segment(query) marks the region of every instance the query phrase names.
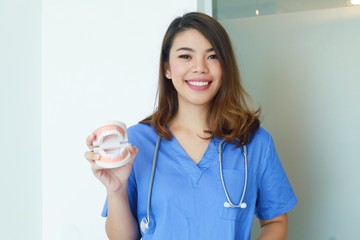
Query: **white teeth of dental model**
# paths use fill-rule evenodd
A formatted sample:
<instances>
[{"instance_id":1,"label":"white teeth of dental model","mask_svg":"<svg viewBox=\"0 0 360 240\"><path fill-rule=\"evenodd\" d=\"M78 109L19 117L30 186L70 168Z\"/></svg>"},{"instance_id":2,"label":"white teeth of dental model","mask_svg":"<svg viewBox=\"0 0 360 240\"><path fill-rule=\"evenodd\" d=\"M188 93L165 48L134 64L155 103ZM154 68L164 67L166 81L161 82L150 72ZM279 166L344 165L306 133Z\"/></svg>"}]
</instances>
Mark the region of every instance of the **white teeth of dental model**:
<instances>
[{"instance_id":1,"label":"white teeth of dental model","mask_svg":"<svg viewBox=\"0 0 360 240\"><path fill-rule=\"evenodd\" d=\"M191 85L196 86L205 86L209 84L209 82L204 82L192 81L187 82Z\"/></svg>"},{"instance_id":2,"label":"white teeth of dental model","mask_svg":"<svg viewBox=\"0 0 360 240\"><path fill-rule=\"evenodd\" d=\"M94 148L94 152L100 154L99 160L95 161L97 165L106 168L113 168L120 167L126 164L130 159L130 153L129 149L131 145L128 142L126 129L126 125L121 122L111 122L104 125L93 132L96 137L93 143Z\"/></svg>"},{"instance_id":3,"label":"white teeth of dental model","mask_svg":"<svg viewBox=\"0 0 360 240\"><path fill-rule=\"evenodd\" d=\"M109 130L104 132L99 135L97 139L100 144L103 143L104 139L109 136L114 135L116 135L118 137L119 141L124 142L124 140L123 136L118 130L114 129L113 130Z\"/></svg>"},{"instance_id":4,"label":"white teeth of dental model","mask_svg":"<svg viewBox=\"0 0 360 240\"><path fill-rule=\"evenodd\" d=\"M130 144L125 143L127 144L123 144L121 147L107 148L106 149L100 148L95 148L95 150L94 151L107 158L113 159L115 160L120 157L125 153L126 155L127 149L128 146L129 148Z\"/></svg>"}]
</instances>

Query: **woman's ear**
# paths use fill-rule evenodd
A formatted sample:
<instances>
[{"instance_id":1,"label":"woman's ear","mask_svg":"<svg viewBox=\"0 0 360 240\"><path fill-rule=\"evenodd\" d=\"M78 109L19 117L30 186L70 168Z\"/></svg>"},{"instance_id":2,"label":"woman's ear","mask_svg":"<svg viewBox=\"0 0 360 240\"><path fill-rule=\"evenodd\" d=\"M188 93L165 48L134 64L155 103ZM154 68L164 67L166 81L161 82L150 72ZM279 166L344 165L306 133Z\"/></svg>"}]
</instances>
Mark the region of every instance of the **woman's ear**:
<instances>
[{"instance_id":1,"label":"woman's ear","mask_svg":"<svg viewBox=\"0 0 360 240\"><path fill-rule=\"evenodd\" d=\"M171 79L171 73L170 69L168 65L165 65L164 70L165 68L165 76L167 79Z\"/></svg>"},{"instance_id":2,"label":"woman's ear","mask_svg":"<svg viewBox=\"0 0 360 240\"><path fill-rule=\"evenodd\" d=\"M165 73L165 77L168 79L171 79L171 74L169 70L168 69Z\"/></svg>"}]
</instances>

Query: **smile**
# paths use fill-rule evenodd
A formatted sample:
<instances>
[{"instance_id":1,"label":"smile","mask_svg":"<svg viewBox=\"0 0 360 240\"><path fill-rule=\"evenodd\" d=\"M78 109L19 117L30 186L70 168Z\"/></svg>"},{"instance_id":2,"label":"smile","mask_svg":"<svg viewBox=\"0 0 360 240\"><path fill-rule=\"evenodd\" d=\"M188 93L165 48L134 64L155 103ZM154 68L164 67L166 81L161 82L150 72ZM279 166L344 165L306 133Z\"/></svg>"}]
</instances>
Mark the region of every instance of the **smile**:
<instances>
[{"instance_id":1,"label":"smile","mask_svg":"<svg viewBox=\"0 0 360 240\"><path fill-rule=\"evenodd\" d=\"M187 81L190 85L195 86L206 86L210 83L207 81L202 82L200 81Z\"/></svg>"},{"instance_id":2,"label":"smile","mask_svg":"<svg viewBox=\"0 0 360 240\"><path fill-rule=\"evenodd\" d=\"M208 80L202 79L198 79L196 80L189 80L185 81L189 88L196 91L203 91L208 89L209 87L210 89L210 84L213 82Z\"/></svg>"}]
</instances>

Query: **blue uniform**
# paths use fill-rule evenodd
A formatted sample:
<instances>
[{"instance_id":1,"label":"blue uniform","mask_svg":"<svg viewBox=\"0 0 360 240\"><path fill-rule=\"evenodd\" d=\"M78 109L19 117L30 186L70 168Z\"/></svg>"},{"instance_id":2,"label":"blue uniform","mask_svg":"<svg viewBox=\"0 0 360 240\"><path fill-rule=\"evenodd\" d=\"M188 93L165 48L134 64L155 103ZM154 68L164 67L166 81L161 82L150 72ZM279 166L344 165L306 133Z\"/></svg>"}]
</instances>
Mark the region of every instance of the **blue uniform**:
<instances>
[{"instance_id":1,"label":"blue uniform","mask_svg":"<svg viewBox=\"0 0 360 240\"><path fill-rule=\"evenodd\" d=\"M209 240L228 239L250 239L251 230L254 213L259 219L267 220L288 212L296 205L297 199L290 184L277 155L271 135L265 129L259 128L247 145L248 155L248 181L244 201L247 205L245 209L237 208L224 208L226 198L221 182L218 155L218 148L221 138L212 138L207 149L200 162L195 164L174 137L169 141L163 139L161 140L154 180L151 201L151 218L155 220L156 226L153 234L141 236L143 240L154 239L170 239L193 240L205 239ZM158 137L153 127L142 124L137 124L128 129L129 142L139 148L128 183L128 190L131 209L133 214L140 224L141 219L146 216L147 197L153 157L157 138ZM222 148L223 175L227 190L233 203L237 204L240 200L244 184L244 158L241 149L225 142ZM103 216L107 216L107 201L103 211Z\"/></svg>"}]
</instances>

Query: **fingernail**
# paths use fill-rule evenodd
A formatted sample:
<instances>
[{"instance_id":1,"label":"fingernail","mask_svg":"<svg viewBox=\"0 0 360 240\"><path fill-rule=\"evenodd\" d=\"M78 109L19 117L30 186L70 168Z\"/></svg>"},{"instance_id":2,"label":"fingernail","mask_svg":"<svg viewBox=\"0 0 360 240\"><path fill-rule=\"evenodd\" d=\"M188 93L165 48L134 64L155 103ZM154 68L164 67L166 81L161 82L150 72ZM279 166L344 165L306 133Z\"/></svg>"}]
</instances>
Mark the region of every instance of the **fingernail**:
<instances>
[{"instance_id":1,"label":"fingernail","mask_svg":"<svg viewBox=\"0 0 360 240\"><path fill-rule=\"evenodd\" d=\"M132 153L136 153L137 152L137 148L134 146L133 145L130 149L131 154Z\"/></svg>"}]
</instances>

